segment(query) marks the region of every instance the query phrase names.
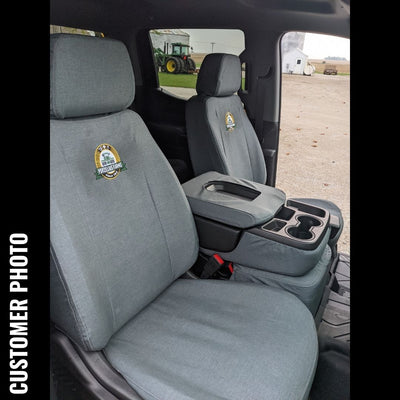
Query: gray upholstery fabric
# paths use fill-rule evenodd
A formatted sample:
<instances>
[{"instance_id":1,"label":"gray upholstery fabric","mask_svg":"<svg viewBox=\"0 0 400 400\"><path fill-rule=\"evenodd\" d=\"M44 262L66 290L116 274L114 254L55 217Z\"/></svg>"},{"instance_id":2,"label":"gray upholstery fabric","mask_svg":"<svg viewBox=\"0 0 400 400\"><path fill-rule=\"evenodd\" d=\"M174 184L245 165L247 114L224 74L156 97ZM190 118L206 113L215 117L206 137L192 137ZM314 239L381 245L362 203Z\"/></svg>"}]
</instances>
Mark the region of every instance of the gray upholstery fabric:
<instances>
[{"instance_id":1,"label":"gray upholstery fabric","mask_svg":"<svg viewBox=\"0 0 400 400\"><path fill-rule=\"evenodd\" d=\"M196 87L196 89L199 94L204 94L208 96L229 96L238 91L241 83L241 66L240 59L235 55L219 53L213 53L206 56L203 61L199 72Z\"/></svg>"},{"instance_id":2,"label":"gray upholstery fabric","mask_svg":"<svg viewBox=\"0 0 400 400\"><path fill-rule=\"evenodd\" d=\"M330 228L328 228L326 233L318 246L312 250L305 250L289 246L257 235L249 231L244 231L235 249L230 252L219 252L220 256L226 260L259 270L296 277L302 276L314 268L321 258L328 243L330 232ZM214 252L207 249L201 248L202 252L211 256Z\"/></svg>"},{"instance_id":3,"label":"gray upholstery fabric","mask_svg":"<svg viewBox=\"0 0 400 400\"><path fill-rule=\"evenodd\" d=\"M269 221L277 212L285 202L285 194L280 190L260 184L245 180L232 177L215 172L209 172L198 176L183 184L182 187L189 201L190 206L194 214L233 226L243 228L249 228ZM261 193L256 198L252 200L216 191L211 191L205 188L206 183L213 181L229 182L253 189Z\"/></svg>"},{"instance_id":4,"label":"gray upholstery fabric","mask_svg":"<svg viewBox=\"0 0 400 400\"><path fill-rule=\"evenodd\" d=\"M324 250L322 256L316 265L312 269L302 276L293 277L269 272L253 268L249 268L238 264L234 264L234 271L230 280L245 282L251 282L281 288L295 294L307 307L314 316L317 311L323 294L324 288L329 278L329 268L331 256L331 248L327 245Z\"/></svg>"},{"instance_id":5,"label":"gray upholstery fabric","mask_svg":"<svg viewBox=\"0 0 400 400\"><path fill-rule=\"evenodd\" d=\"M56 34L51 36L50 47L50 112L53 117L62 118L84 116L119 111L128 107L133 102L135 87L132 67L129 55L123 43L109 38L101 38L79 35Z\"/></svg>"},{"instance_id":6,"label":"gray upholstery fabric","mask_svg":"<svg viewBox=\"0 0 400 400\"><path fill-rule=\"evenodd\" d=\"M208 171L216 171L239 178L246 179L264 184L266 180L266 169L261 148L251 125L245 114L240 98L236 94L228 97L213 97L195 96L188 100L186 107L186 122L189 150L195 176ZM236 125L232 131L226 129L225 118L227 111L232 114Z\"/></svg>"},{"instance_id":7,"label":"gray upholstery fabric","mask_svg":"<svg viewBox=\"0 0 400 400\"><path fill-rule=\"evenodd\" d=\"M202 400L220 399L235 400L251 399L292 400L307 400L317 361L318 348L314 321L310 312L295 296L282 290L253 284L225 281L196 281L183 279L177 281L115 335L105 349L106 357L144 399L183 400L191 399Z\"/></svg>"},{"instance_id":8,"label":"gray upholstery fabric","mask_svg":"<svg viewBox=\"0 0 400 400\"><path fill-rule=\"evenodd\" d=\"M126 110L109 116L91 119L51 121L51 191L51 238L59 263L58 270L70 293L70 304L78 320L84 321L79 332L73 332L86 348L95 349L102 348L113 333L195 262L198 250L197 239L192 214L183 192L169 164L156 145L142 120L132 111ZM127 169L112 180L96 179L95 173L94 152L100 143L110 143L116 148ZM52 316L57 323L58 313Z\"/></svg>"}]
</instances>

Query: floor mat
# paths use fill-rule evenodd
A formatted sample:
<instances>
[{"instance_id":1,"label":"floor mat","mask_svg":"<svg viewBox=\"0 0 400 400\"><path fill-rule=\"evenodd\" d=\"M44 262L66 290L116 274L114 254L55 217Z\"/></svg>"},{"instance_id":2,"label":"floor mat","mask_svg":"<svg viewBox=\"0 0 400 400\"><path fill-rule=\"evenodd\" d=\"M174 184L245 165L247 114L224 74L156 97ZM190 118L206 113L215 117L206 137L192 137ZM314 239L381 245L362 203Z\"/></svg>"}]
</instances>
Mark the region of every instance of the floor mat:
<instances>
[{"instance_id":1,"label":"floor mat","mask_svg":"<svg viewBox=\"0 0 400 400\"><path fill-rule=\"evenodd\" d=\"M339 259L335 273L335 281L329 293L328 301L325 307L321 322L318 331L322 336L328 336L345 342L350 343L350 255L340 254Z\"/></svg>"},{"instance_id":2,"label":"floor mat","mask_svg":"<svg viewBox=\"0 0 400 400\"><path fill-rule=\"evenodd\" d=\"M317 368L309 399L312 400L343 400L350 399L350 346L347 342L326 336L319 335L319 356Z\"/></svg>"}]
</instances>

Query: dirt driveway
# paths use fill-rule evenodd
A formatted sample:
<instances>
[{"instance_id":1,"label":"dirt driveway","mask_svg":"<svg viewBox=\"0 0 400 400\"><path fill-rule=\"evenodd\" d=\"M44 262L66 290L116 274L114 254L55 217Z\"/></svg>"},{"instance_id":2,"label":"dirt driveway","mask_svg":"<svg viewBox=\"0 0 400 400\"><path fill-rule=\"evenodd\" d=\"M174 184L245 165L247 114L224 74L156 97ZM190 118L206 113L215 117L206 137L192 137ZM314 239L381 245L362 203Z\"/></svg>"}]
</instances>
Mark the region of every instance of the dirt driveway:
<instances>
[{"instance_id":1,"label":"dirt driveway","mask_svg":"<svg viewBox=\"0 0 400 400\"><path fill-rule=\"evenodd\" d=\"M282 86L281 127L280 136L276 187L285 191L287 197L311 197L331 200L341 208L344 219L344 229L338 244L339 251L350 254L350 76L339 76L316 74L311 76L291 75L283 74Z\"/></svg>"},{"instance_id":2,"label":"dirt driveway","mask_svg":"<svg viewBox=\"0 0 400 400\"><path fill-rule=\"evenodd\" d=\"M317 74L309 76L283 74L282 89L281 126L276 187L282 189L288 197L311 197L331 200L341 208L344 219L344 229L338 244L339 251L350 254L350 76L340 76ZM181 97L188 98L195 94L195 89L165 87L165 89Z\"/></svg>"}]
</instances>

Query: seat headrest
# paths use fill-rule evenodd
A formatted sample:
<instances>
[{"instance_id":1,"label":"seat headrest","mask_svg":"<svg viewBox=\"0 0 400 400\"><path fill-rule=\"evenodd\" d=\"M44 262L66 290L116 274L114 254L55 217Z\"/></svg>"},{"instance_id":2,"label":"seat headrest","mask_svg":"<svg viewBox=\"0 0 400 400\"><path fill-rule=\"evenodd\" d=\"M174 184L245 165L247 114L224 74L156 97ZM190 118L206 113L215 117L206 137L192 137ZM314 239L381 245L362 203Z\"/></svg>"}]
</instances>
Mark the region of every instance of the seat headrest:
<instances>
[{"instance_id":1,"label":"seat headrest","mask_svg":"<svg viewBox=\"0 0 400 400\"><path fill-rule=\"evenodd\" d=\"M112 39L70 34L52 34L50 38L50 113L51 117L60 119L93 115L121 111L129 106L133 102L135 91L134 75L129 54L126 47L122 42Z\"/></svg>"},{"instance_id":2,"label":"seat headrest","mask_svg":"<svg viewBox=\"0 0 400 400\"><path fill-rule=\"evenodd\" d=\"M241 83L241 64L238 56L230 54L217 53L207 54L201 65L198 77L196 88L198 94L204 94L208 96L229 96L239 90Z\"/></svg>"}]
</instances>

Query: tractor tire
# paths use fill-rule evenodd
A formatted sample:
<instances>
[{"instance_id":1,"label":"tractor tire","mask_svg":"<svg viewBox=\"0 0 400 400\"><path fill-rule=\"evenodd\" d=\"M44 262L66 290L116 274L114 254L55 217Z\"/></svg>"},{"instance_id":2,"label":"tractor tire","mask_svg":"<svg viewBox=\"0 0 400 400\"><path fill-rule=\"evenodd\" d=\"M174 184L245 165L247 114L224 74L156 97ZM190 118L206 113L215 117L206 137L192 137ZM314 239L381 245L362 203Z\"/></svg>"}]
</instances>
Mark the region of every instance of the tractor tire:
<instances>
[{"instance_id":1,"label":"tractor tire","mask_svg":"<svg viewBox=\"0 0 400 400\"><path fill-rule=\"evenodd\" d=\"M187 60L188 65L188 69L189 71L193 71L193 73L196 69L196 65L193 59L189 58Z\"/></svg>"},{"instance_id":2,"label":"tractor tire","mask_svg":"<svg viewBox=\"0 0 400 400\"><path fill-rule=\"evenodd\" d=\"M166 72L176 74L180 72L181 70L181 66L180 59L179 59L175 57L171 57L166 60L165 68L166 66Z\"/></svg>"},{"instance_id":3,"label":"tractor tire","mask_svg":"<svg viewBox=\"0 0 400 400\"><path fill-rule=\"evenodd\" d=\"M179 58L177 58L178 62L179 62L180 68L179 72L182 73L186 73L187 71L186 63L183 59Z\"/></svg>"}]
</instances>

